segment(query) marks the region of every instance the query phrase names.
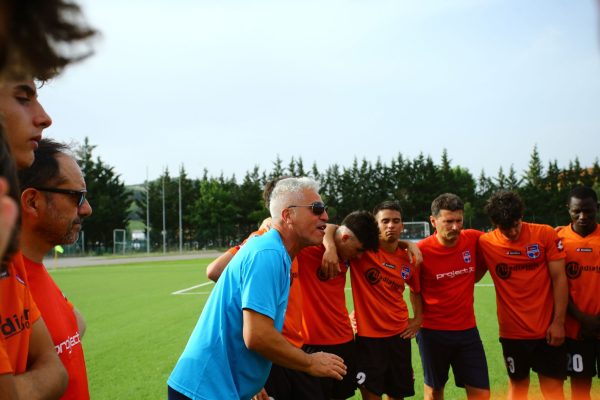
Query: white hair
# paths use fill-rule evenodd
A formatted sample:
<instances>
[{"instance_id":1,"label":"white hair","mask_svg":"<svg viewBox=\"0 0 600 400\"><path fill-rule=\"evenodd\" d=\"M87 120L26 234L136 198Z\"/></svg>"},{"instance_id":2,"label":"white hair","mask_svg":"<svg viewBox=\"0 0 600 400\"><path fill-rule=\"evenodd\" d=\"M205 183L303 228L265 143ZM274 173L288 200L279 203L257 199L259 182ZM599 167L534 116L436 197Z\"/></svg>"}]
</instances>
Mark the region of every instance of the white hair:
<instances>
[{"instance_id":1,"label":"white hair","mask_svg":"<svg viewBox=\"0 0 600 400\"><path fill-rule=\"evenodd\" d=\"M311 178L305 177L301 177L297 178L286 178L279 181L275 186L271 195L269 208L272 219L276 220L281 218L281 214L283 210L291 205L303 205L305 190L313 190L318 193L319 187L318 183Z\"/></svg>"}]
</instances>

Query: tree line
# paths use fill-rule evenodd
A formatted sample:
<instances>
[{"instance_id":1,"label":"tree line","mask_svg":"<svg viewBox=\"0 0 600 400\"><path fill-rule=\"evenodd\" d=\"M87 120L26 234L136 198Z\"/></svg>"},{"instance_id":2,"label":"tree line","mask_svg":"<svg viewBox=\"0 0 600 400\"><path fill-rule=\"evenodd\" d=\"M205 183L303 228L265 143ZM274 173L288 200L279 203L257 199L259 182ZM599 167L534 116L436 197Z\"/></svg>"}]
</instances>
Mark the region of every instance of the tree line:
<instances>
[{"instance_id":1,"label":"tree line","mask_svg":"<svg viewBox=\"0 0 600 400\"><path fill-rule=\"evenodd\" d=\"M565 205L568 193L575 185L585 185L600 189L600 165L597 160L590 166L582 166L577 158L561 169L556 161L542 162L537 147L533 148L527 169L520 175L512 166L499 169L495 176L488 176L483 171L476 177L466 168L453 164L445 149L438 163L423 153L412 159L400 154L388 163L355 159L351 166L331 165L320 171L316 164L306 168L301 157L293 158L286 164L277 156L269 172L256 166L247 172L239 182L235 177L213 176L205 169L201 178L190 178L182 166L175 177L166 169L160 177L141 185L126 187L113 167L106 165L99 157L93 160L92 153L95 148L87 139L77 152L88 187L88 198L94 210L84 225L86 249L102 248L112 253L113 228L124 228L136 220L138 228L145 229L147 207L149 211L151 249L158 252L163 247L163 189L164 204L165 237L169 250L178 249L180 238L179 222L180 194L181 190L181 212L182 240L186 248L226 247L239 242L255 229L268 214L262 202L262 187L270 180L283 175L312 177L322 184L320 193L329 208L328 212L331 222L340 222L347 213L356 210L370 210L381 201L391 199L401 201L405 221L428 221L431 201L439 194L451 192L460 196L465 203L465 228L487 229L491 226L483 210L487 198L498 189L515 190L522 196L526 206L524 219L531 222L546 223L554 226L567 224L569 220Z\"/></svg>"}]
</instances>

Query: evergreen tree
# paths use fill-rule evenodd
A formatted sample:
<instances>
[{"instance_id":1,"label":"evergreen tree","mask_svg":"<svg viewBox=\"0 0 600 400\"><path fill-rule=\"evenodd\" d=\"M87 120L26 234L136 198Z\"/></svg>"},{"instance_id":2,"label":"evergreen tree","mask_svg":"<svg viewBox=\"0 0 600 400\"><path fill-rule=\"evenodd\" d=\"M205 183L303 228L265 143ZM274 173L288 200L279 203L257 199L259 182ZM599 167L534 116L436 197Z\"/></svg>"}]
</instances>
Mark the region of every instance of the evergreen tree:
<instances>
[{"instance_id":1,"label":"evergreen tree","mask_svg":"<svg viewBox=\"0 0 600 400\"><path fill-rule=\"evenodd\" d=\"M92 215L86 219L84 227L84 238L87 249L97 248L101 251L112 251L113 243L113 229L125 229L127 225L129 208L131 199L119 175L115 173L114 168L104 163L99 157L94 160L92 151L97 147L91 144L86 136L83 144L74 150L85 179L88 193L87 198L93 210Z\"/></svg>"}]
</instances>

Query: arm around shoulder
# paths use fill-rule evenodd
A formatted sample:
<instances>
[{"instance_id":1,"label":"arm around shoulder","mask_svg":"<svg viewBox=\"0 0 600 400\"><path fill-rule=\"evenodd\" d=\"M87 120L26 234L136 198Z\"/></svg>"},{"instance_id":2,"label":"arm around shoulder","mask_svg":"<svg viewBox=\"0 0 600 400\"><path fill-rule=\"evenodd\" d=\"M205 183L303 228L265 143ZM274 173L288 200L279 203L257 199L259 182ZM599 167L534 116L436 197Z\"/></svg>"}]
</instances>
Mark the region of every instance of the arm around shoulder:
<instances>
[{"instance_id":1,"label":"arm around shoulder","mask_svg":"<svg viewBox=\"0 0 600 400\"><path fill-rule=\"evenodd\" d=\"M231 251L227 251L222 254L210 263L207 267L206 273L208 278L216 283L219 278L233 257L235 255L230 252Z\"/></svg>"}]
</instances>

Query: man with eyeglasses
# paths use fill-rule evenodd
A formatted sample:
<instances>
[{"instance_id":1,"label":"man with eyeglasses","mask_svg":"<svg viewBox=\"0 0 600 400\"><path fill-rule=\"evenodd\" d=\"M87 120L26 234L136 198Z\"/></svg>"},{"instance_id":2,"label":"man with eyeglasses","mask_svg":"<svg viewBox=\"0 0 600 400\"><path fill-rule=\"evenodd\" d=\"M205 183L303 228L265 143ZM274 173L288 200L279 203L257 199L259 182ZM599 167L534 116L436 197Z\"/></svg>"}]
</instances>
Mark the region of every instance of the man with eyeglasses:
<instances>
[{"instance_id":1,"label":"man with eyeglasses","mask_svg":"<svg viewBox=\"0 0 600 400\"><path fill-rule=\"evenodd\" d=\"M285 367L304 371L312 375L342 379L346 369L342 359L332 354L319 352L308 354L290 344L281 334L290 285L290 269L292 260L302 248L321 243L328 218L325 207L318 193L318 186L314 180L305 177L284 179L278 182L271 196L270 205L272 228L266 233L247 242L233 258L220 277L207 302L185 349L167 382L169 399L250 399L260 391L264 385L273 362Z\"/></svg>"},{"instance_id":2,"label":"man with eyeglasses","mask_svg":"<svg viewBox=\"0 0 600 400\"><path fill-rule=\"evenodd\" d=\"M18 171L21 187L21 210L22 222L20 243L31 292L51 335L57 353L69 376L68 388L61 399L89 399L86 369L81 339L85 331L85 323L83 317L62 293L43 265L43 257L57 245L72 244L77 240L84 218L92 214L92 208L85 198L86 185L80 168L66 145L47 139L42 139L35 153L35 161L29 168Z\"/></svg>"}]
</instances>

